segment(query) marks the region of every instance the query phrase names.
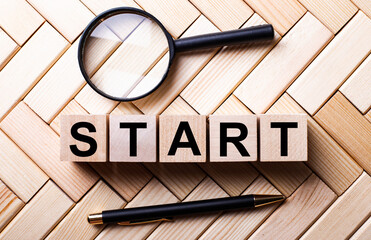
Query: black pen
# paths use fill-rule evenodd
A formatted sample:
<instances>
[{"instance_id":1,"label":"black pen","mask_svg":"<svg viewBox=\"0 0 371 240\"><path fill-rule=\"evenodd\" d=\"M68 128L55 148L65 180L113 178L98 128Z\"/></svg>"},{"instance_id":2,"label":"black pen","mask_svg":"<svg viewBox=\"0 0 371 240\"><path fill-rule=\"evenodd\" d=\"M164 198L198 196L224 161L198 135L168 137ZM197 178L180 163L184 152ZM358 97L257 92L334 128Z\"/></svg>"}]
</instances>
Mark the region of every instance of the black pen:
<instances>
[{"instance_id":1,"label":"black pen","mask_svg":"<svg viewBox=\"0 0 371 240\"><path fill-rule=\"evenodd\" d=\"M245 196L230 197L204 200L169 204L130 208L114 210L108 210L101 213L90 214L88 217L88 222L95 225L96 224L117 223L121 225L129 225L138 224L161 221L168 221L172 219L172 217L210 212L217 212L227 210L246 208L254 208L282 201L286 198L281 195L243 195Z\"/></svg>"}]
</instances>

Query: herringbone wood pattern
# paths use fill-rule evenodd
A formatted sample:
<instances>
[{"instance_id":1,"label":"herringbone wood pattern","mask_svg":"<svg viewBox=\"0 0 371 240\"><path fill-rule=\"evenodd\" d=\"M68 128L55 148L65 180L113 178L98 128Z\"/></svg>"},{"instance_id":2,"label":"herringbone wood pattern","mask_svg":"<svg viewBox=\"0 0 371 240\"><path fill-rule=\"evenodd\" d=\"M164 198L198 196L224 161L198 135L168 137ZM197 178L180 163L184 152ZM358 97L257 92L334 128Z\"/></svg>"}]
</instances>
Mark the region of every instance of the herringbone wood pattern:
<instances>
[{"instance_id":1,"label":"herringbone wood pattern","mask_svg":"<svg viewBox=\"0 0 371 240\"><path fill-rule=\"evenodd\" d=\"M0 0L0 239L231 239L371 239L371 223L369 219L371 210L371 114L370 110L371 100L371 2L367 0L283 0L158 0ZM308 162L286 163L215 163L197 164L81 163L61 162L59 155L59 115L64 114L243 114L280 113L308 113ZM224 31L268 22L274 25L276 32L275 40L270 44L254 44L179 54L165 83L156 91L144 99L131 103L118 103L100 97L87 86L78 68L76 55L79 36L89 21L103 10L119 6L130 6L144 9L160 19L175 39L210 32ZM250 193L273 194L283 193L288 198L284 203L257 209L179 218L172 222L153 223L139 226L90 226L86 220L87 214L108 209L241 195Z\"/></svg>"}]
</instances>

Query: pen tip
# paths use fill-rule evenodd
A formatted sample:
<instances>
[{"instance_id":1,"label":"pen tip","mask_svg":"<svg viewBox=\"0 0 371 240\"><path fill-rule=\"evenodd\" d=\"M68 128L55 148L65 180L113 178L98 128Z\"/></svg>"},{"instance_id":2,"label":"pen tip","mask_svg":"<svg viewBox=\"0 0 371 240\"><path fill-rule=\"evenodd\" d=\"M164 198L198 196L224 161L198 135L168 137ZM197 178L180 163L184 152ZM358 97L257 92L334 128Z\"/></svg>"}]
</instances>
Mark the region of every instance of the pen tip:
<instances>
[{"instance_id":1,"label":"pen tip","mask_svg":"<svg viewBox=\"0 0 371 240\"><path fill-rule=\"evenodd\" d=\"M88 215L87 219L90 224L95 225L99 224L103 224L102 214L92 214Z\"/></svg>"},{"instance_id":2,"label":"pen tip","mask_svg":"<svg viewBox=\"0 0 371 240\"><path fill-rule=\"evenodd\" d=\"M255 207L258 207L266 205L271 204L285 200L285 196L281 195L254 195L254 203Z\"/></svg>"}]
</instances>

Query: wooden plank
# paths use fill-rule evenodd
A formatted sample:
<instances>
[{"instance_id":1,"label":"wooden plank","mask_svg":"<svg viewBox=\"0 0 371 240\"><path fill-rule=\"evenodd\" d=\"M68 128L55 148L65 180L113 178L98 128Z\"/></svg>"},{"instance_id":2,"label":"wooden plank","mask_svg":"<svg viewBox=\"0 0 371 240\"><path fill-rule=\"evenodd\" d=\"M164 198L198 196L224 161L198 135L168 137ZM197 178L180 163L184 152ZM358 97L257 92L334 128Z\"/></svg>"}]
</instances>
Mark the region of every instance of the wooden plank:
<instances>
[{"instance_id":1,"label":"wooden plank","mask_svg":"<svg viewBox=\"0 0 371 240\"><path fill-rule=\"evenodd\" d=\"M121 115L113 116L111 115L109 119L109 162L157 162L157 146L158 142L157 125L157 116L153 115ZM135 140L132 139L133 134L135 134Z\"/></svg>"},{"instance_id":2,"label":"wooden plank","mask_svg":"<svg viewBox=\"0 0 371 240\"><path fill-rule=\"evenodd\" d=\"M324 129L342 146L368 173L371 173L371 164L370 160L371 152L371 125L353 105L338 91L330 100L315 116L315 118ZM345 118L342 116L348 116Z\"/></svg>"},{"instance_id":3,"label":"wooden plank","mask_svg":"<svg viewBox=\"0 0 371 240\"><path fill-rule=\"evenodd\" d=\"M368 114L363 115L371 122L371 111L370 109L367 113Z\"/></svg>"},{"instance_id":4,"label":"wooden plank","mask_svg":"<svg viewBox=\"0 0 371 240\"><path fill-rule=\"evenodd\" d=\"M74 99L70 101L64 108L54 119L50 124L50 126L59 136L60 134L60 116L63 115L84 114L88 114Z\"/></svg>"},{"instance_id":5,"label":"wooden plank","mask_svg":"<svg viewBox=\"0 0 371 240\"><path fill-rule=\"evenodd\" d=\"M200 13L191 3L186 0L169 1L163 0L156 1L146 0L136 0L136 3L142 7L146 11L158 18L160 22L164 24L165 27L174 38L178 38L195 20L199 17Z\"/></svg>"},{"instance_id":6,"label":"wooden plank","mask_svg":"<svg viewBox=\"0 0 371 240\"><path fill-rule=\"evenodd\" d=\"M24 100L44 121L50 123L55 116L74 95L85 85L85 81L80 71L78 63L77 54L78 41L76 41L64 54L36 85L27 95Z\"/></svg>"},{"instance_id":7,"label":"wooden plank","mask_svg":"<svg viewBox=\"0 0 371 240\"><path fill-rule=\"evenodd\" d=\"M248 18L252 16L254 12L248 5L241 0L231 0L227 2L222 0L216 1L205 0L201 1L193 0L189 1L194 5L212 22L221 30L224 31L232 30L240 28L245 22Z\"/></svg>"},{"instance_id":8,"label":"wooden plank","mask_svg":"<svg viewBox=\"0 0 371 240\"><path fill-rule=\"evenodd\" d=\"M352 0L352 2L366 14L371 18L371 5L370 1L366 0Z\"/></svg>"},{"instance_id":9,"label":"wooden plank","mask_svg":"<svg viewBox=\"0 0 371 240\"><path fill-rule=\"evenodd\" d=\"M238 196L257 178L259 174L250 164L246 163L241 163L235 162L237 163L211 163L199 164L200 167L225 191L231 196Z\"/></svg>"},{"instance_id":10,"label":"wooden plank","mask_svg":"<svg viewBox=\"0 0 371 240\"><path fill-rule=\"evenodd\" d=\"M3 67L4 67L17 51L19 48L17 44L0 28L0 72Z\"/></svg>"},{"instance_id":11,"label":"wooden plank","mask_svg":"<svg viewBox=\"0 0 371 240\"><path fill-rule=\"evenodd\" d=\"M71 0L57 1L52 2L47 0L28 0L29 3L51 24L71 43L72 43L94 17L94 14L88 9L79 1L75 0Z\"/></svg>"},{"instance_id":12,"label":"wooden plank","mask_svg":"<svg viewBox=\"0 0 371 240\"><path fill-rule=\"evenodd\" d=\"M301 239L317 239L321 238L326 239L345 239L350 237L354 231L358 229L364 221L368 218L371 211L371 179L369 175L364 172L351 187L330 206L327 210L311 227L303 236Z\"/></svg>"},{"instance_id":13,"label":"wooden plank","mask_svg":"<svg viewBox=\"0 0 371 240\"><path fill-rule=\"evenodd\" d=\"M223 115L234 114L253 114L236 96L232 94L226 100L213 114L216 115Z\"/></svg>"},{"instance_id":14,"label":"wooden plank","mask_svg":"<svg viewBox=\"0 0 371 240\"><path fill-rule=\"evenodd\" d=\"M173 194L182 200L204 179L206 175L196 164L184 163L159 164L144 163L145 167L149 169Z\"/></svg>"},{"instance_id":15,"label":"wooden plank","mask_svg":"<svg viewBox=\"0 0 371 240\"><path fill-rule=\"evenodd\" d=\"M162 115L174 115L178 114L191 115L196 115L197 113L184 99L179 96L163 111Z\"/></svg>"},{"instance_id":16,"label":"wooden plank","mask_svg":"<svg viewBox=\"0 0 371 240\"><path fill-rule=\"evenodd\" d=\"M206 137L207 131L206 120L206 116L196 115L161 115L159 118L159 162L206 162ZM191 147L177 147L176 143L187 142L193 143L194 140L195 145ZM178 139L177 136L181 136Z\"/></svg>"},{"instance_id":17,"label":"wooden plank","mask_svg":"<svg viewBox=\"0 0 371 240\"><path fill-rule=\"evenodd\" d=\"M112 111L110 115L120 115L131 114L136 115L143 114L133 103L129 102L122 102Z\"/></svg>"},{"instance_id":18,"label":"wooden plank","mask_svg":"<svg viewBox=\"0 0 371 240\"><path fill-rule=\"evenodd\" d=\"M257 0L245 0L245 2L251 6L257 13L267 20L267 22L273 24L274 28L281 34L279 35L284 35L301 17L305 14L306 10L297 0L283 0L279 1L271 0L263 0L265 1Z\"/></svg>"},{"instance_id":19,"label":"wooden plank","mask_svg":"<svg viewBox=\"0 0 371 240\"><path fill-rule=\"evenodd\" d=\"M259 116L260 128L260 162L290 162L307 161L308 159L307 114L265 114ZM281 139L285 132L286 134L286 140Z\"/></svg>"},{"instance_id":20,"label":"wooden plank","mask_svg":"<svg viewBox=\"0 0 371 240\"><path fill-rule=\"evenodd\" d=\"M152 176L152 175L143 165L136 163L124 163L126 164L118 163L90 163L90 167L91 165L101 177L127 201L131 201L132 198L148 183Z\"/></svg>"},{"instance_id":21,"label":"wooden plank","mask_svg":"<svg viewBox=\"0 0 371 240\"><path fill-rule=\"evenodd\" d=\"M318 56L289 88L287 92L308 112L313 115L322 105L336 90L342 83L353 71L363 59L367 56L371 49L371 33L371 21L363 12L358 12L344 28L329 44Z\"/></svg>"},{"instance_id":22,"label":"wooden plank","mask_svg":"<svg viewBox=\"0 0 371 240\"><path fill-rule=\"evenodd\" d=\"M61 118L60 149L60 161L85 162L104 162L108 161L108 134L109 136L108 127L108 115L84 115L62 115ZM73 136L73 132L76 134L81 134L93 139L97 145L94 151L88 154L88 152L94 148L91 144L82 141ZM77 130L73 131L73 126L79 126ZM84 125L76 125L80 123L84 123Z\"/></svg>"},{"instance_id":23,"label":"wooden plank","mask_svg":"<svg viewBox=\"0 0 371 240\"><path fill-rule=\"evenodd\" d=\"M60 189L51 181L48 181L28 204L23 208L0 234L0 239L23 239L26 237L30 239L43 239L65 215L74 204L72 200Z\"/></svg>"},{"instance_id":24,"label":"wooden plank","mask_svg":"<svg viewBox=\"0 0 371 240\"><path fill-rule=\"evenodd\" d=\"M160 114L174 99L199 72L216 53L217 49L210 49L208 50L202 50L182 53L176 54L168 75L166 79L157 90L145 98L135 101L134 104L142 111L146 114ZM219 31L205 16L201 15L185 32L180 38L189 37L197 35L211 33Z\"/></svg>"},{"instance_id":25,"label":"wooden plank","mask_svg":"<svg viewBox=\"0 0 371 240\"><path fill-rule=\"evenodd\" d=\"M3 229L10 221L19 211L24 205L24 203L1 181L0 182L0 231L4 230Z\"/></svg>"},{"instance_id":26,"label":"wooden plank","mask_svg":"<svg viewBox=\"0 0 371 240\"><path fill-rule=\"evenodd\" d=\"M358 10L356 6L349 0L332 0L326 1L314 0L297 0L323 23L335 34L339 31Z\"/></svg>"},{"instance_id":27,"label":"wooden plank","mask_svg":"<svg viewBox=\"0 0 371 240\"><path fill-rule=\"evenodd\" d=\"M138 194L131 202L126 205L126 208L137 207L162 204L174 203L179 201L167 188L160 183L157 179L153 178ZM96 240L111 239L131 240L142 239L146 238L160 223L151 223L143 225L131 226L127 226L109 225L97 236Z\"/></svg>"},{"instance_id":28,"label":"wooden plank","mask_svg":"<svg viewBox=\"0 0 371 240\"><path fill-rule=\"evenodd\" d=\"M236 46L226 47L221 50L203 69L181 93L182 98L192 106L198 113L206 115L214 111L230 94L238 85L252 70L263 58L266 55L279 39L279 35L275 33L275 39L268 43L253 43ZM266 22L255 13L242 28L266 23Z\"/></svg>"},{"instance_id":29,"label":"wooden plank","mask_svg":"<svg viewBox=\"0 0 371 240\"><path fill-rule=\"evenodd\" d=\"M306 163L334 192L338 195L340 195L360 176L363 170L349 155L318 123L310 117L308 117L308 160ZM293 114L300 113L306 113L286 92L270 109L270 113L276 114L283 113L289 113Z\"/></svg>"},{"instance_id":30,"label":"wooden plank","mask_svg":"<svg viewBox=\"0 0 371 240\"><path fill-rule=\"evenodd\" d=\"M350 239L351 240L368 240L371 235L371 217L369 217L367 221L359 228L355 234L354 233Z\"/></svg>"},{"instance_id":31,"label":"wooden plank","mask_svg":"<svg viewBox=\"0 0 371 240\"><path fill-rule=\"evenodd\" d=\"M257 116L247 114L245 115L229 115L225 116L221 115L209 115L209 142L208 146L210 162L226 162L257 161L258 153L258 133ZM236 142L227 142L227 137L243 139Z\"/></svg>"},{"instance_id":32,"label":"wooden plank","mask_svg":"<svg viewBox=\"0 0 371 240\"><path fill-rule=\"evenodd\" d=\"M295 192L292 196L285 201L254 233L250 239L298 239L306 230L328 207L336 198L336 194L321 181L316 175L312 174Z\"/></svg>"},{"instance_id":33,"label":"wooden plank","mask_svg":"<svg viewBox=\"0 0 371 240\"><path fill-rule=\"evenodd\" d=\"M31 197L42 187L49 178L14 142L10 139L0 130L0 178L8 187L12 189L23 202L28 202Z\"/></svg>"},{"instance_id":34,"label":"wooden plank","mask_svg":"<svg viewBox=\"0 0 371 240\"><path fill-rule=\"evenodd\" d=\"M93 185L97 181L99 176L87 165L83 163L79 164L71 162L64 162L60 161L60 156L59 152L60 146L58 135L44 122L24 103L20 102L4 120L0 124L1 129L49 176L75 201L78 201Z\"/></svg>"},{"instance_id":35,"label":"wooden plank","mask_svg":"<svg viewBox=\"0 0 371 240\"><path fill-rule=\"evenodd\" d=\"M201 235L205 228L209 226L219 215L211 212L210 214L204 214L197 216L184 216L175 218L173 222L164 222L159 225L151 235L149 235L148 239L162 239L166 238L171 239L196 239ZM185 200L186 201L191 201L207 199L216 198L226 197L228 196L217 184L207 177L195 188Z\"/></svg>"},{"instance_id":36,"label":"wooden plank","mask_svg":"<svg viewBox=\"0 0 371 240\"><path fill-rule=\"evenodd\" d=\"M344 96L348 99L364 114L367 112L371 105L371 96L369 91L371 88L371 83L370 79L371 73L371 54L365 60L341 87L340 90Z\"/></svg>"},{"instance_id":37,"label":"wooden plank","mask_svg":"<svg viewBox=\"0 0 371 240\"><path fill-rule=\"evenodd\" d=\"M127 203L108 186L103 181L99 181L69 213L63 219L48 236L46 239L92 239L100 233L104 227L104 225L92 225L88 223L87 218L88 214L100 212L103 210L108 210L121 208Z\"/></svg>"},{"instance_id":38,"label":"wooden plank","mask_svg":"<svg viewBox=\"0 0 371 240\"><path fill-rule=\"evenodd\" d=\"M247 77L236 90L234 93L239 99L255 113L264 113L309 64L317 55L331 38L334 35L320 22L311 14L308 12L297 23L268 54L254 70Z\"/></svg>"},{"instance_id":39,"label":"wooden plank","mask_svg":"<svg viewBox=\"0 0 371 240\"><path fill-rule=\"evenodd\" d=\"M132 0L82 0L82 3L86 6L96 15L97 15L103 12L112 8L121 7L128 7L141 8Z\"/></svg>"},{"instance_id":40,"label":"wooden plank","mask_svg":"<svg viewBox=\"0 0 371 240\"><path fill-rule=\"evenodd\" d=\"M275 204L255 209L251 209L230 211L225 212L210 226L200 238L201 240L208 239L244 239L249 237L265 220L280 204ZM269 194L278 195L280 194L264 177L260 176L243 192L243 195L252 194Z\"/></svg>"},{"instance_id":41,"label":"wooden plank","mask_svg":"<svg viewBox=\"0 0 371 240\"><path fill-rule=\"evenodd\" d=\"M47 23L45 23L22 48L3 69L0 76L0 119L34 86L49 68L60 56L68 45L68 42L52 27Z\"/></svg>"},{"instance_id":42,"label":"wooden plank","mask_svg":"<svg viewBox=\"0 0 371 240\"><path fill-rule=\"evenodd\" d=\"M0 24L3 29L21 46L25 43L28 38L37 30L44 21L44 20L37 11L30 6L26 1L22 0L14 0L12 1L1 1L0 6Z\"/></svg>"}]
</instances>

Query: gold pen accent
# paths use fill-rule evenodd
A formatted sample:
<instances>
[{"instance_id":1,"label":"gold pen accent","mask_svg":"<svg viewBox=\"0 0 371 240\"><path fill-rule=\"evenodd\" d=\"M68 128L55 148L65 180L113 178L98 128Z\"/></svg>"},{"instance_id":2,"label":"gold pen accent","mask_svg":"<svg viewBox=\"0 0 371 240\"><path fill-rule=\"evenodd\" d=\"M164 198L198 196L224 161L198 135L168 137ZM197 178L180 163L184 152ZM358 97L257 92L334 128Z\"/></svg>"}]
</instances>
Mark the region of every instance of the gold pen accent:
<instances>
[{"instance_id":1,"label":"gold pen accent","mask_svg":"<svg viewBox=\"0 0 371 240\"><path fill-rule=\"evenodd\" d=\"M281 195L255 195L254 193L254 207L259 207L278 202L285 200L285 196Z\"/></svg>"},{"instance_id":2,"label":"gold pen accent","mask_svg":"<svg viewBox=\"0 0 371 240\"><path fill-rule=\"evenodd\" d=\"M125 226L132 225L137 225L151 223L157 222L168 221L166 222L172 221L172 218L162 218L158 219L147 220L139 221L131 221L119 222L116 224Z\"/></svg>"},{"instance_id":3,"label":"gold pen accent","mask_svg":"<svg viewBox=\"0 0 371 240\"><path fill-rule=\"evenodd\" d=\"M102 224L103 224L102 214L100 213L95 213L97 214L92 214L88 215L88 222L93 225Z\"/></svg>"}]
</instances>

